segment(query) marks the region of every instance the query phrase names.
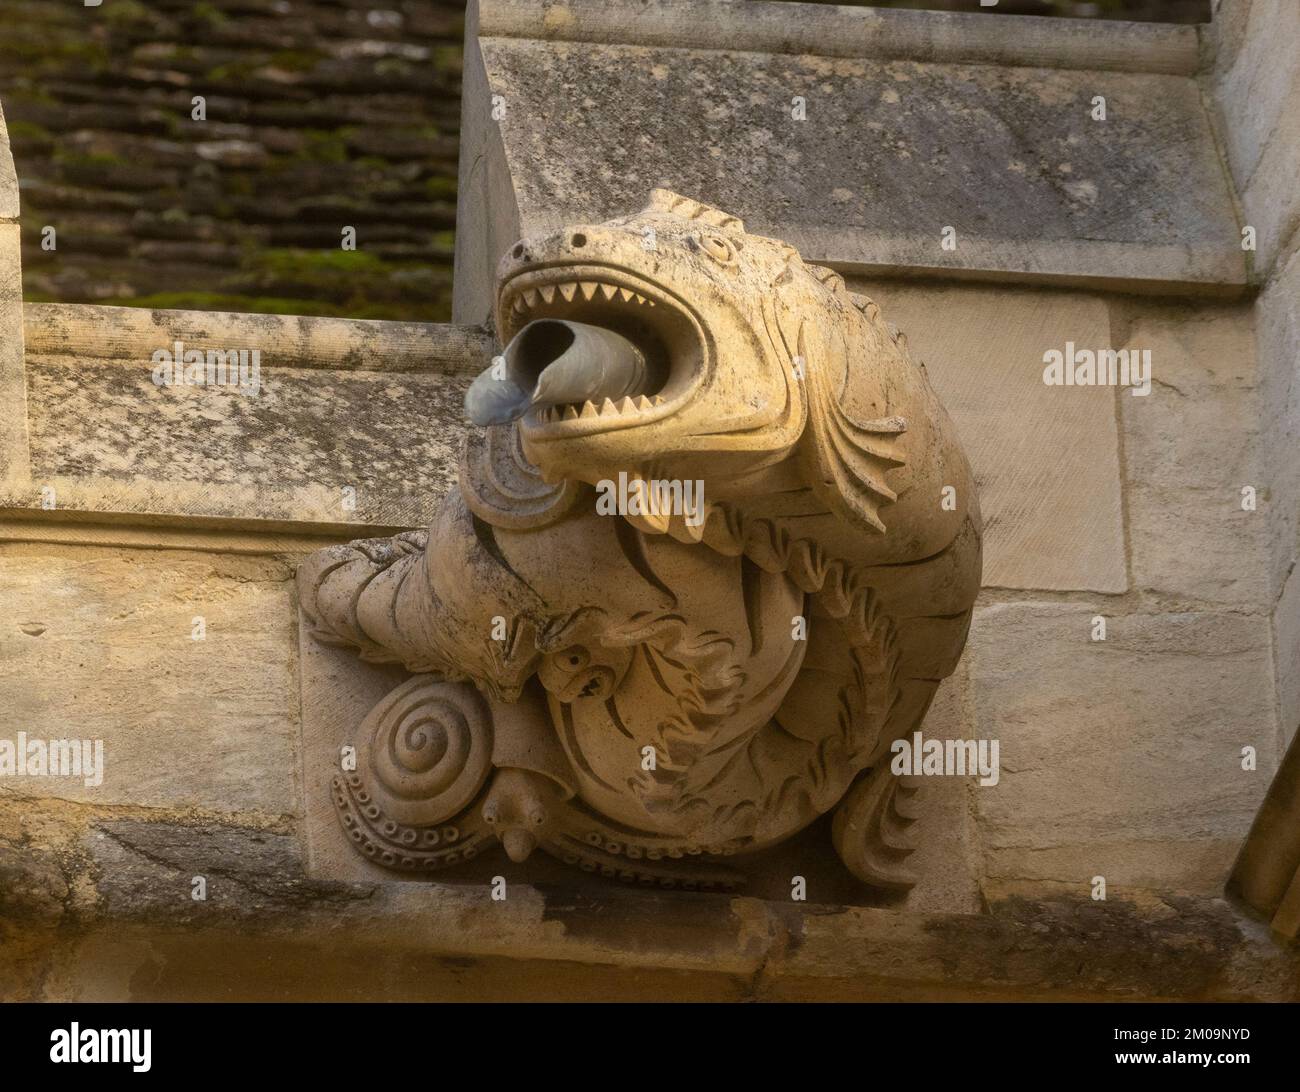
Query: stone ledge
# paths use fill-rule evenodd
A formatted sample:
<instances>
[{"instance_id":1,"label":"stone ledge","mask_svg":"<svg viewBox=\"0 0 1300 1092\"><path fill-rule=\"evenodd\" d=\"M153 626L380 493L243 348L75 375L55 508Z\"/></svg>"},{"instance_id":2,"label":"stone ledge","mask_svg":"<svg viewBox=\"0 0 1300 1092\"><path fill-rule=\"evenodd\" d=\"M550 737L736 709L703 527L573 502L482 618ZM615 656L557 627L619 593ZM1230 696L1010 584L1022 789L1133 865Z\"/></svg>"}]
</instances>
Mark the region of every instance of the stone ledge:
<instances>
[{"instance_id":1,"label":"stone ledge","mask_svg":"<svg viewBox=\"0 0 1300 1092\"><path fill-rule=\"evenodd\" d=\"M461 435L460 401L470 377L484 368L491 354L491 335L476 327L268 315L167 311L76 305L29 305L24 311L29 478L12 478L0 488L0 508L9 515L53 521L129 516L150 523L222 519L260 530L326 533L420 526L429 522L438 499L454 478ZM180 342L191 348L260 351L260 385L255 396L229 386L156 386L153 377L152 353ZM55 509L42 509L42 488L53 489ZM404 453L400 459L375 456L379 450Z\"/></svg>"},{"instance_id":2,"label":"stone ledge","mask_svg":"<svg viewBox=\"0 0 1300 1092\"><path fill-rule=\"evenodd\" d=\"M984 15L956 13L719 0L641 0L632 11L606 0L563 0L542 5L532 0L482 0L478 5L478 32L481 36L681 48L719 49L835 57L906 59L938 62L1192 75L1199 66L1199 40L1195 27L1165 24L1001 16L995 24Z\"/></svg>"},{"instance_id":3,"label":"stone ledge","mask_svg":"<svg viewBox=\"0 0 1300 1092\"><path fill-rule=\"evenodd\" d=\"M160 945L171 950L172 985L196 995L212 987L198 975L185 980L205 946L238 938L232 958L248 944L268 954L260 973L304 947L330 950L330 963L387 959L411 966L436 957L472 966L483 960L514 960L517 967L583 966L588 987L611 974L678 972L750 998L1110 999L1291 1000L1300 995L1300 950L1276 944L1262 928L1219 899L1172 895L1096 902L1086 898L1004 899L984 914L914 914L890 910L612 889L597 898L510 883L505 901L493 901L486 884L475 888L405 883L348 884L306 880L297 843L289 834L222 824L179 824L101 819L83 838L81 871L27 850L0 856L12 898L4 908L9 931L19 936L61 925L62 952L45 949L73 997L78 983L102 982L102 959L149 964ZM190 898L194 875L207 876L207 901ZM125 950L117 941L133 934L146 940L142 951ZM402 990L419 988L399 975ZM101 948L110 935L115 956Z\"/></svg>"},{"instance_id":4,"label":"stone ledge","mask_svg":"<svg viewBox=\"0 0 1300 1092\"><path fill-rule=\"evenodd\" d=\"M792 26L788 5L612 2L523 6L518 0L484 0L468 22L460 189L463 230L457 237L456 320L482 323L491 310L491 270L513 239L636 211L654 185L712 203L745 220L749 230L790 241L806 258L852 274L969 278L1106 287L1141 293L1236 295L1249 283L1236 211L1194 71L1197 37L1193 28L809 7ZM493 223L476 223L473 209L488 204L498 212ZM943 249L940 234L949 225L957 231L957 249ZM1106 121L1091 119L1093 98L1106 98ZM804 98L807 120L792 120L793 96Z\"/></svg>"}]
</instances>

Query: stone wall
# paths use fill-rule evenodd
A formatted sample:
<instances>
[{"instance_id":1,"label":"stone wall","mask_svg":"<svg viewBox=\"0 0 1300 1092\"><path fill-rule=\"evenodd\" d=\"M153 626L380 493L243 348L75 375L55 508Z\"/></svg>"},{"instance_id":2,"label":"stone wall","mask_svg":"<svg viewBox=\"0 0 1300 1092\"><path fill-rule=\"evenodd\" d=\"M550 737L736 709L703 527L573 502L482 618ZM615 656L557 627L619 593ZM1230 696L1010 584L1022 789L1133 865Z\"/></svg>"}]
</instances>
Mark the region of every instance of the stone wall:
<instances>
[{"instance_id":1,"label":"stone wall","mask_svg":"<svg viewBox=\"0 0 1300 1092\"><path fill-rule=\"evenodd\" d=\"M1222 892L1295 726L1295 428L1294 217L1264 175L1220 168L1246 123L1258 129L1258 164L1286 164L1294 82L1233 92L1233 73L1277 76L1248 51L1288 40L1263 4L1226 4L1213 31L999 21L996 34L952 16L815 10L797 23L779 5L642 4L633 26L612 3L485 0L473 15L466 62L456 326L35 305L0 318L0 382L28 399L0 401L9 461L0 514L0 640L7 736L102 738L107 756L104 783L0 781L0 984L6 997L271 997L1298 998L1298 955ZM488 270L515 235L634 209L655 183L711 200L838 269L904 330L953 417L978 477L986 528L985 580L966 654L924 724L927 734L999 739L1003 771L996 787L951 778L930 786L918 831L921 884L902 901L814 880L807 904L762 891L738 897L606 889L493 861L487 872L431 883L326 874L309 855L308 816L322 792L303 735L302 679L337 669L300 647L292 578L295 563L318 544L423 524L449 483L465 379L490 357ZM156 387L148 356L174 340L262 349L261 393ZM1043 353L1068 343L1152 351L1152 391L1043 385ZM9 230L8 285L17 279L13 192L0 154L0 248ZM998 201L954 203L941 186L953 170ZM787 131L790 86L809 93L809 128ZM737 92L731 54L713 49L720 24L752 83ZM1088 111L1094 94L1105 94L1114 128L1099 134ZM905 200L895 191L909 169L930 182ZM513 896L493 902L485 880L505 872ZM1042 125L996 109L1009 96ZM942 228L956 221L958 249L941 248ZM1238 245L1257 218L1258 251ZM489 111L494 93L508 104L500 125Z\"/></svg>"},{"instance_id":2,"label":"stone wall","mask_svg":"<svg viewBox=\"0 0 1300 1092\"><path fill-rule=\"evenodd\" d=\"M1300 722L1300 466L1300 218L1300 198L1294 182L1300 166L1300 63L1285 42L1300 32L1300 8L1251 0L1220 7L1214 62L1207 79L1217 102L1226 159L1241 201L1243 221L1257 231L1258 248L1253 254L1253 278L1261 288L1253 312L1257 343L1259 402L1258 428L1262 476L1270 485L1263 588L1271 618L1280 742L1289 751L1234 877L1233 887L1291 936L1300 931L1300 746L1295 743Z\"/></svg>"}]
</instances>

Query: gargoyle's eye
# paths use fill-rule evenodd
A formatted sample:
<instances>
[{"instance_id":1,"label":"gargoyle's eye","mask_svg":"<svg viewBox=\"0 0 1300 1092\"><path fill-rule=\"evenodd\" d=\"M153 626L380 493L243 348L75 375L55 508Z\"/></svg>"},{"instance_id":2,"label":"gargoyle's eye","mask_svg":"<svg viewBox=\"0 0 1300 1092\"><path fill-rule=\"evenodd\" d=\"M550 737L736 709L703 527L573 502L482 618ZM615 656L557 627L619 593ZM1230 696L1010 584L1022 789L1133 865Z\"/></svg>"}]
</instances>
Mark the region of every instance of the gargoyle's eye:
<instances>
[{"instance_id":1,"label":"gargoyle's eye","mask_svg":"<svg viewBox=\"0 0 1300 1092\"><path fill-rule=\"evenodd\" d=\"M704 252L721 264L730 265L735 261L735 251L731 243L720 235L710 234L702 234L699 238L700 245Z\"/></svg>"}]
</instances>

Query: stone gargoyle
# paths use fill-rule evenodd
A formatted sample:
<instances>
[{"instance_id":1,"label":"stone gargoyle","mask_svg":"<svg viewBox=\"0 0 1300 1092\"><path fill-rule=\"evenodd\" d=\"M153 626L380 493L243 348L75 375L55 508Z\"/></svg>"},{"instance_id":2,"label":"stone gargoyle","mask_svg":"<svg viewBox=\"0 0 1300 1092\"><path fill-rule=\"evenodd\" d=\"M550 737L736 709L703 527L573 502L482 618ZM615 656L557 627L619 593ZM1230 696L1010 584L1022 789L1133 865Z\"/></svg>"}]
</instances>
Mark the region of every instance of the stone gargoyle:
<instances>
[{"instance_id":1,"label":"stone gargoyle","mask_svg":"<svg viewBox=\"0 0 1300 1092\"><path fill-rule=\"evenodd\" d=\"M428 530L323 549L305 562L297 576L304 622L317 641L353 649L366 661L402 664L413 676L382 699L357 728L355 770L338 772L331 791L347 836L376 864L419 873L467 861L499 842L516 862L537 848L583 870L654 887L729 890L745 880L734 859L785 841L834 808L830 837L847 868L867 884L905 890L915 783L890 772L890 743L916 730L940 681L954 670L966 638L980 571L980 519L971 472L925 374L871 302L782 242L746 233L735 216L660 189L639 214L518 242L500 264L494 318L504 351L466 395L471 427L454 489Z\"/></svg>"}]
</instances>

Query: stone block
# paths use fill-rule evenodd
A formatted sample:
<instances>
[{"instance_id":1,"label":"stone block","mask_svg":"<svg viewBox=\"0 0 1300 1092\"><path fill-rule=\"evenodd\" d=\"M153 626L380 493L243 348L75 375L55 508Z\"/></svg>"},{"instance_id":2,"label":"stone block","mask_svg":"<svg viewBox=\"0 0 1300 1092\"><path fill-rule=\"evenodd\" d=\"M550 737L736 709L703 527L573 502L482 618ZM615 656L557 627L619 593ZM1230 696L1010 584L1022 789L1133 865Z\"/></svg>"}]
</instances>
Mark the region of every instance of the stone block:
<instances>
[{"instance_id":1,"label":"stone block","mask_svg":"<svg viewBox=\"0 0 1300 1092\"><path fill-rule=\"evenodd\" d=\"M17 221L19 214L19 193L15 166L10 147L4 115L2 107L0 107L0 221Z\"/></svg>"},{"instance_id":2,"label":"stone block","mask_svg":"<svg viewBox=\"0 0 1300 1092\"><path fill-rule=\"evenodd\" d=\"M1216 17L1214 30L1218 43L1214 79L1215 93L1221 113L1223 138L1231 171L1241 197L1245 222L1257 228L1256 273L1266 277L1283 246L1300 221L1300 198L1294 185L1300 162L1300 55L1295 46L1300 37L1300 5L1272 0L1231 0Z\"/></svg>"},{"instance_id":3,"label":"stone block","mask_svg":"<svg viewBox=\"0 0 1300 1092\"><path fill-rule=\"evenodd\" d=\"M1120 592L1127 590L1114 390L1106 387L1056 387L1043 384L1043 353L1071 341L1081 347L1109 347L1111 336L1107 304L1085 295L967 287L921 287L898 282L854 281L850 285L877 300L886 319L904 331L914 356L925 364L931 381L952 418L975 473L984 523L984 585L997 587Z\"/></svg>"},{"instance_id":4,"label":"stone block","mask_svg":"<svg viewBox=\"0 0 1300 1092\"><path fill-rule=\"evenodd\" d=\"M1262 445L1252 322L1249 309L1202 306L1194 309L1142 308L1131 323L1126 347L1134 351L1151 351L1152 392L1143 398L1120 394L1132 569L1136 586L1186 603L1224 603L1265 610L1269 600L1266 557L1272 486L1261 466ZM1243 489L1256 490L1256 509L1243 509Z\"/></svg>"},{"instance_id":5,"label":"stone block","mask_svg":"<svg viewBox=\"0 0 1300 1092\"><path fill-rule=\"evenodd\" d=\"M462 327L286 317L47 305L30 308L27 347L32 480L5 490L4 505L17 508L42 507L41 488L51 487L57 511L148 513L318 525L332 528L411 527L427 524L438 499L455 477L463 428L462 397L469 378L488 363L490 341L482 330ZM246 391L233 384L155 383L153 353L179 343L186 348L258 351L258 382Z\"/></svg>"},{"instance_id":6,"label":"stone block","mask_svg":"<svg viewBox=\"0 0 1300 1092\"><path fill-rule=\"evenodd\" d=\"M1105 877L1112 895L1133 887L1212 893L1220 891L1278 761L1268 624L1262 616L1233 613L1128 614L1110 617L1106 641L1091 641L1091 618L1106 609L1077 603L1005 603L979 609L972 628L971 670L975 731L980 737L999 738L1002 768L1000 784L974 792L990 882L1057 884L1083 891L1097 874ZM1256 748L1257 769L1242 770L1242 747Z\"/></svg>"},{"instance_id":7,"label":"stone block","mask_svg":"<svg viewBox=\"0 0 1300 1092\"><path fill-rule=\"evenodd\" d=\"M1262 475L1269 488L1268 513L1270 522L1269 567L1271 593L1276 597L1300 553L1300 365L1300 249L1280 264L1272 280L1256 302L1256 331L1259 368L1259 399Z\"/></svg>"},{"instance_id":8,"label":"stone block","mask_svg":"<svg viewBox=\"0 0 1300 1092\"><path fill-rule=\"evenodd\" d=\"M1273 618L1280 719L1283 746L1288 745L1300 729L1300 566L1292 570L1275 609Z\"/></svg>"},{"instance_id":9,"label":"stone block","mask_svg":"<svg viewBox=\"0 0 1300 1092\"><path fill-rule=\"evenodd\" d=\"M913 12L808 10L797 42L755 29L781 6L700 3L654 4L620 20L586 2L553 5L540 21L521 4L481 0L477 38L471 20L467 71L483 69L467 86L464 135L477 154L462 158L462 184L470 193L507 193L510 201L494 207L522 236L634 212L656 185L726 208L756 232L786 239L809 259L861 274L882 270L996 272L1011 279L1085 281L1218 290L1239 289L1247 275L1234 209L1196 82L1187 75L1147 70L1141 45L1120 72L1102 58L1112 33L1090 27L1098 43L1047 58L1032 45L1036 21L1003 18L997 27L999 64L952 43L988 34L978 17L926 15L925 31ZM491 304L480 293L506 243L492 230L475 230L458 242L456 320L480 322ZM862 54L844 56L844 39L865 42ZM1092 118L1096 97L1106 99L1106 121ZM955 228L957 248L944 249L941 235Z\"/></svg>"},{"instance_id":10,"label":"stone block","mask_svg":"<svg viewBox=\"0 0 1300 1092\"><path fill-rule=\"evenodd\" d=\"M0 738L14 741L20 731L30 740L80 739L103 740L103 783L89 786L82 777L0 777L0 794L104 805L189 808L279 815L293 811L295 798L294 750L298 722L290 568L281 561L166 551L135 551L0 544L0 672L4 695ZM195 617L204 618L204 640L193 640Z\"/></svg>"},{"instance_id":11,"label":"stone block","mask_svg":"<svg viewBox=\"0 0 1300 1092\"><path fill-rule=\"evenodd\" d=\"M908 864L920 878L916 886L909 893L905 905L908 912L980 913L982 906L980 883L982 871L978 832L974 817L973 794L979 791L972 776L960 777L923 777L917 807L919 818L913 829L916 849ZM966 709L969 683L963 666L941 684L920 729L925 739L971 739L972 735Z\"/></svg>"}]
</instances>

